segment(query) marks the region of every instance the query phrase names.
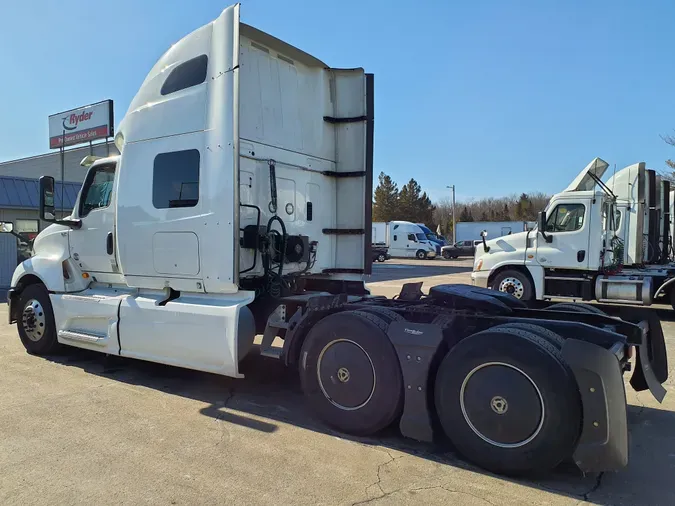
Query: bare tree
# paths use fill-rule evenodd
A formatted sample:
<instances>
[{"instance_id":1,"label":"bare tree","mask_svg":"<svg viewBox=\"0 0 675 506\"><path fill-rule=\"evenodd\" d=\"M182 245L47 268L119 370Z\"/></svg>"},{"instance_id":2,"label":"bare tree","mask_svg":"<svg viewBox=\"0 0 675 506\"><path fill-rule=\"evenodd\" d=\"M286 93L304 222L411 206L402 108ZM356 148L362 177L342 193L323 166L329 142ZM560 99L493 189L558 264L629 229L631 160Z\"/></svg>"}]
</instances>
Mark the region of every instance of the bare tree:
<instances>
[{"instance_id":1,"label":"bare tree","mask_svg":"<svg viewBox=\"0 0 675 506\"><path fill-rule=\"evenodd\" d=\"M668 144L669 145L675 147L675 137L671 135L661 135L662 140ZM669 167L675 171L675 162L671 159L667 159L665 162L668 166ZM673 174L671 172L671 178Z\"/></svg>"}]
</instances>

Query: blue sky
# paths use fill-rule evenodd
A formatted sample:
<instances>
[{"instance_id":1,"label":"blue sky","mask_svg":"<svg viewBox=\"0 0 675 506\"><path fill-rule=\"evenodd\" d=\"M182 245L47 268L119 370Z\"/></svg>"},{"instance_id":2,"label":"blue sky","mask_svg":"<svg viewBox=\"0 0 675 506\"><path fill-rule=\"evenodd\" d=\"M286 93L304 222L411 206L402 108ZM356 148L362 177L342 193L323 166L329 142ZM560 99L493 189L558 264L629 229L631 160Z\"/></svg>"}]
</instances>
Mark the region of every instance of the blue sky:
<instances>
[{"instance_id":1,"label":"blue sky","mask_svg":"<svg viewBox=\"0 0 675 506\"><path fill-rule=\"evenodd\" d=\"M285 40L336 67L362 67L376 75L375 172L387 171L401 186L413 175L434 200L447 195L446 184L456 184L458 198L502 195L525 191L557 192L564 188L585 164L598 155L619 168L640 160L657 170L665 169L664 159L675 156L675 149L664 144L659 136L675 130L675 66L672 49L675 2L666 0L636 1L493 1L275 0L242 1L242 20ZM170 44L216 17L229 1L119 0L112 2L33 0L7 3L0 18L0 161L47 152L47 115L66 109L112 97L119 121L149 69Z\"/></svg>"}]
</instances>

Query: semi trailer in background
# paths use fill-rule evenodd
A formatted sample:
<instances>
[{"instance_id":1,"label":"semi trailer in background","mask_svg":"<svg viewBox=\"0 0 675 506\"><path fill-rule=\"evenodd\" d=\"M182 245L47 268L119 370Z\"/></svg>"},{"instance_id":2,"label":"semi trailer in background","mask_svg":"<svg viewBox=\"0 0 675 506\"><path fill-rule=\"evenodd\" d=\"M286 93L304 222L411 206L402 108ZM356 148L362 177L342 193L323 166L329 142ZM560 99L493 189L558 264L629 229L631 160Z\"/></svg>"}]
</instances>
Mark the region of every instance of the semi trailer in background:
<instances>
[{"instance_id":1,"label":"semi trailer in background","mask_svg":"<svg viewBox=\"0 0 675 506\"><path fill-rule=\"evenodd\" d=\"M54 207L54 179L44 175L40 182L40 214L51 223L34 241L34 255L15 269L8 297L8 314L28 352L44 356L69 346L242 378L240 364L252 351L256 333L263 336L250 367L268 367L267 360L277 359L298 372L302 390L317 419L343 432L367 437L395 424L403 436L430 443L447 437L466 458L490 470L507 474L542 473L571 457L584 472L620 469L629 460L624 375L631 370L631 356L638 355L630 383L637 390L649 389L661 401L668 368L660 322L640 307L614 318L596 308L572 304L530 306L506 293L463 285L439 285L422 292L420 284L405 284L396 299L372 296L363 281L372 263L371 214L373 169L374 79L361 68L335 69L291 45L239 21L239 5L233 5L213 21L176 42L151 69L131 103L114 139L121 155L92 160L71 216L57 220ZM385 236L414 236L406 251L436 253L417 226L404 222L386 224ZM569 218L584 226L578 212Z\"/></svg>"},{"instance_id":2,"label":"semi trailer in background","mask_svg":"<svg viewBox=\"0 0 675 506\"><path fill-rule=\"evenodd\" d=\"M456 235L457 241L466 241L481 240L481 233L485 232L488 238L492 239L533 229L537 222L519 221L505 221L503 222L460 222L456 223Z\"/></svg>"},{"instance_id":3,"label":"semi trailer in background","mask_svg":"<svg viewBox=\"0 0 675 506\"><path fill-rule=\"evenodd\" d=\"M406 221L393 221L389 222L372 222L372 244L386 246L391 257L424 259L429 258L435 258L437 254L436 244L430 241L424 232L417 224Z\"/></svg>"}]
</instances>

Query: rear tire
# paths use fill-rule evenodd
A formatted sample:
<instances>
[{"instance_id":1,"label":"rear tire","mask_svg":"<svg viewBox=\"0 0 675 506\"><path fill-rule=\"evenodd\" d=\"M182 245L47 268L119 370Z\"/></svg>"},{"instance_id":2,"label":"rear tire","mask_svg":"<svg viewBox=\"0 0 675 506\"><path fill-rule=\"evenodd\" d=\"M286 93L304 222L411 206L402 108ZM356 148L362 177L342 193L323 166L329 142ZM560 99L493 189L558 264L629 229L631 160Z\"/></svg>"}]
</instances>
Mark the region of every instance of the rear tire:
<instances>
[{"instance_id":1,"label":"rear tire","mask_svg":"<svg viewBox=\"0 0 675 506\"><path fill-rule=\"evenodd\" d=\"M416 253L416 257L421 260L427 259L426 258L426 252L423 250L418 250Z\"/></svg>"},{"instance_id":2,"label":"rear tire","mask_svg":"<svg viewBox=\"0 0 675 506\"><path fill-rule=\"evenodd\" d=\"M386 258L384 254L380 254L379 256L378 254L377 260L380 262L385 262Z\"/></svg>"},{"instance_id":3,"label":"rear tire","mask_svg":"<svg viewBox=\"0 0 675 506\"><path fill-rule=\"evenodd\" d=\"M514 328L526 331L536 335L546 340L553 345L559 350L561 350L565 339L558 334L544 327L534 324L518 322L514 322L492 327L492 331L503 328Z\"/></svg>"},{"instance_id":4,"label":"rear tire","mask_svg":"<svg viewBox=\"0 0 675 506\"><path fill-rule=\"evenodd\" d=\"M450 259L451 257L450 253L446 251L443 251L442 253L442 257L445 259Z\"/></svg>"},{"instance_id":5,"label":"rear tire","mask_svg":"<svg viewBox=\"0 0 675 506\"><path fill-rule=\"evenodd\" d=\"M562 311L575 313L596 314L600 315L607 316L607 314L601 310L589 304L579 303L571 303L567 302L565 303L559 303L548 306L548 310L558 311Z\"/></svg>"},{"instance_id":6,"label":"rear tire","mask_svg":"<svg viewBox=\"0 0 675 506\"><path fill-rule=\"evenodd\" d=\"M500 291L505 293L509 293L518 299L525 301L531 300L534 296L534 292L531 280L524 272L517 270L505 270L496 275L490 286L494 290Z\"/></svg>"},{"instance_id":7,"label":"rear tire","mask_svg":"<svg viewBox=\"0 0 675 506\"><path fill-rule=\"evenodd\" d=\"M42 284L35 284L27 286L19 297L17 327L21 341L28 353L38 355L46 355L55 353L61 347L57 340L57 336L52 306L47 289Z\"/></svg>"},{"instance_id":8,"label":"rear tire","mask_svg":"<svg viewBox=\"0 0 675 506\"><path fill-rule=\"evenodd\" d=\"M363 311L348 311L327 316L316 324L308 333L300 354L300 378L303 391L315 413L325 423L342 432L362 436L373 434L390 425L401 413L403 405L403 382L397 355L386 334L388 323L378 315Z\"/></svg>"},{"instance_id":9,"label":"rear tire","mask_svg":"<svg viewBox=\"0 0 675 506\"><path fill-rule=\"evenodd\" d=\"M435 405L442 427L454 445L467 459L484 468L500 474L519 475L550 470L572 454L581 430L581 402L575 379L556 346L536 334L517 328L500 326L469 336L449 351L441 363L435 382Z\"/></svg>"},{"instance_id":10,"label":"rear tire","mask_svg":"<svg viewBox=\"0 0 675 506\"><path fill-rule=\"evenodd\" d=\"M392 310L388 309L384 307L379 307L375 306L377 307L359 309L359 312L364 312L373 314L377 316L385 322L388 326L391 322L396 321L402 321L406 319L399 314Z\"/></svg>"}]
</instances>

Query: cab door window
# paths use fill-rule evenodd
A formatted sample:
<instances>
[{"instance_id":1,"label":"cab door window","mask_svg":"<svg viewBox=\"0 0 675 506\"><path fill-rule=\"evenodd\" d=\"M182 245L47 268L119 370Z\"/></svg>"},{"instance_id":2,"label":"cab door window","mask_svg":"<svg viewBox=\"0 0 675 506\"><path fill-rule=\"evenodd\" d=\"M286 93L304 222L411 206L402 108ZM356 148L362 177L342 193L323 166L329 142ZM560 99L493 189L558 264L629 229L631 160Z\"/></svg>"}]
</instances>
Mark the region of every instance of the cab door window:
<instances>
[{"instance_id":1,"label":"cab door window","mask_svg":"<svg viewBox=\"0 0 675 506\"><path fill-rule=\"evenodd\" d=\"M88 173L83 187L79 205L79 217L82 218L86 216L93 210L108 207L111 200L115 171L115 164L105 165L94 167Z\"/></svg>"},{"instance_id":2,"label":"cab door window","mask_svg":"<svg viewBox=\"0 0 675 506\"><path fill-rule=\"evenodd\" d=\"M548 217L546 224L546 232L571 232L582 229L585 216L585 206L582 204L561 204L557 205Z\"/></svg>"}]
</instances>

